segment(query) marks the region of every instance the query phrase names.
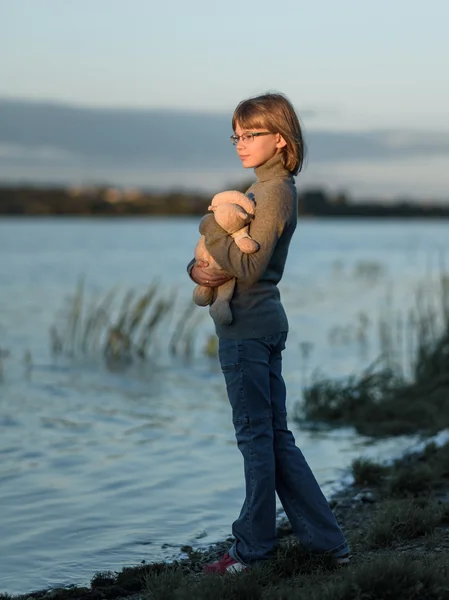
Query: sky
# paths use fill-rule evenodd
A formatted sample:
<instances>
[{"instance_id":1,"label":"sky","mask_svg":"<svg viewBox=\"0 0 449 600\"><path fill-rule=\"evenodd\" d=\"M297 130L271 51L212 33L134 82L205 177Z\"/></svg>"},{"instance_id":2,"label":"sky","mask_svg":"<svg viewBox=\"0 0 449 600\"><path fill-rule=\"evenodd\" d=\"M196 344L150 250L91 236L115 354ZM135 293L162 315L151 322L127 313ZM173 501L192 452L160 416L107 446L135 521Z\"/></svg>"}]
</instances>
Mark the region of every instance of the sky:
<instances>
[{"instance_id":1,"label":"sky","mask_svg":"<svg viewBox=\"0 0 449 600\"><path fill-rule=\"evenodd\" d=\"M307 114L310 125L330 129L410 128L449 131L449 37L447 31L449 4L448 0L323 0L319 1L285 0L229 0L219 3L208 0L72 0L0 0L0 97L52 100L91 106L182 108L230 113L242 98L268 91L281 91L291 99L300 114Z\"/></svg>"}]
</instances>

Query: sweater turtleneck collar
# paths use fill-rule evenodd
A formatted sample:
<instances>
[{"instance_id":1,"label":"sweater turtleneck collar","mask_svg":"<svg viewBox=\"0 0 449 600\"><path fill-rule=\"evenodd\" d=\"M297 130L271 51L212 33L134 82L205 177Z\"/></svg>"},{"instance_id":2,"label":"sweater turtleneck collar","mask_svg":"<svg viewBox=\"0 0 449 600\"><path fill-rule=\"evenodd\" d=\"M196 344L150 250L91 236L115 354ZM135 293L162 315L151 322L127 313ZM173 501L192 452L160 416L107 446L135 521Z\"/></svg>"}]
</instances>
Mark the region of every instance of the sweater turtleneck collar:
<instances>
[{"instance_id":1,"label":"sweater turtleneck collar","mask_svg":"<svg viewBox=\"0 0 449 600\"><path fill-rule=\"evenodd\" d=\"M261 166L255 168L254 171L258 181L261 182L266 181L270 179L280 177L287 178L292 177L292 173L284 167L281 153L274 156Z\"/></svg>"}]
</instances>

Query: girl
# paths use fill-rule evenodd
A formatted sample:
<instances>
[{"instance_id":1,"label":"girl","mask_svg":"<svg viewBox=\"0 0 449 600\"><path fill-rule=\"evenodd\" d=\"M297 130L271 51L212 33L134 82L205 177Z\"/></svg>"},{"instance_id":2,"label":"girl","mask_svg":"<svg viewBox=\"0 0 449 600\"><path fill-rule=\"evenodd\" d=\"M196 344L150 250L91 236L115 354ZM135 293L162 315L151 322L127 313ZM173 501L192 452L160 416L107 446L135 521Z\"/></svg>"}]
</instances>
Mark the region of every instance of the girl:
<instances>
[{"instance_id":1,"label":"girl","mask_svg":"<svg viewBox=\"0 0 449 600\"><path fill-rule=\"evenodd\" d=\"M200 227L207 249L220 266L237 281L231 304L233 322L225 327L215 322L219 343L219 357L227 388L238 447L243 455L246 490L246 496L239 516L231 528L235 541L229 552L218 561L203 567L206 574L245 570L253 563L273 557L276 541L276 497L277 493L295 534L306 549L316 553L331 553L337 565L349 562L349 547L317 482L287 425L286 390L281 371L282 357L288 330L288 323L277 285L282 277L291 238L296 228L298 207L294 176L301 170L304 154L304 146L299 120L290 102L282 94L268 94L242 101L235 110L232 121L233 134L231 138L244 168L254 168L257 180L246 193L256 200L256 215L250 227L251 236L261 245L256 254L243 254L228 234L215 222L213 214L203 218ZM187 267L191 277L197 284L215 287L227 280L222 274L207 268L207 263L196 264L193 260Z\"/></svg>"}]
</instances>

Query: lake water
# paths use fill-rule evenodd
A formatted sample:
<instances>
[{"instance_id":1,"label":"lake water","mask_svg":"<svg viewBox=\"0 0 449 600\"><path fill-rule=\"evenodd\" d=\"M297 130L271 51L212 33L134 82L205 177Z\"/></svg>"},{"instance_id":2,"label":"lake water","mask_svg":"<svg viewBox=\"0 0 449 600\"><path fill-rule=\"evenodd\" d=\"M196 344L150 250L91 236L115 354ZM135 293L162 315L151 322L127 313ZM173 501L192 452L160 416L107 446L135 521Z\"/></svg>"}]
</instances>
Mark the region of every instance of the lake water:
<instances>
[{"instance_id":1,"label":"lake water","mask_svg":"<svg viewBox=\"0 0 449 600\"><path fill-rule=\"evenodd\" d=\"M100 355L55 358L50 352L49 327L63 322L62 310L81 276L85 276L86 298L102 297L117 284L121 294L132 288L142 292L158 277L161 294L175 294L178 314L185 308L194 287L184 271L197 239L197 219L6 219L0 220L0 346L3 355L0 393L0 592L19 593L52 586L88 583L94 572L174 557L182 544L200 545L213 543L229 535L232 521L238 514L243 498L243 467L235 442L224 385L216 360L206 357L202 350L213 329L205 308L196 329L193 359L171 358L167 350L167 331L160 329L150 360L120 371L107 368ZM395 314L414 304L416 288L424 283L430 289L436 279L439 259L449 247L448 222L301 220L292 244L281 292L292 325L284 360L290 412L301 397L302 385L316 367L333 376L346 375L367 365L378 354L377 323L387 304ZM306 431L291 420L295 436L327 495L355 456L365 453L382 457L411 443L406 438L376 445L347 429L332 432ZM357 324L369 318L362 344ZM304 361L305 344L310 348L308 360Z\"/></svg>"}]
</instances>

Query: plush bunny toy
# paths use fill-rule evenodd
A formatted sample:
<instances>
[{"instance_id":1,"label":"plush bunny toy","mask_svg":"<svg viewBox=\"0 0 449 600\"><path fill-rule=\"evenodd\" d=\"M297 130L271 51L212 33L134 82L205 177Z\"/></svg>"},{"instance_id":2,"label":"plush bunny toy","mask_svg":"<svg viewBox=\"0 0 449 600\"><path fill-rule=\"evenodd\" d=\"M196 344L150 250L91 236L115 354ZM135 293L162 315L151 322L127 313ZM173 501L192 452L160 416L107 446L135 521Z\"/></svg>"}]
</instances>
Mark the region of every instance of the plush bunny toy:
<instances>
[{"instance_id":1,"label":"plush bunny toy","mask_svg":"<svg viewBox=\"0 0 449 600\"><path fill-rule=\"evenodd\" d=\"M255 214L255 201L251 198L238 191L225 191L214 196L208 210L213 212L216 222L229 234L233 237L234 241L242 252L249 254L259 251L259 244L249 236L249 224ZM198 285L193 292L193 301L200 306L210 305L210 315L221 324L226 325L232 323L232 315L230 307L230 302L235 288L235 278L232 278L221 286L214 288ZM205 237L201 236L195 249L195 259L207 261L209 265L221 270L221 268L207 251L205 244Z\"/></svg>"}]
</instances>

